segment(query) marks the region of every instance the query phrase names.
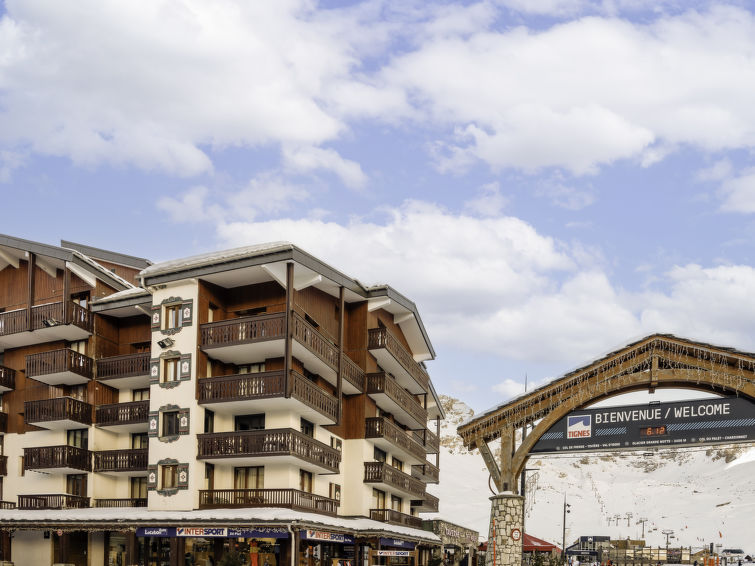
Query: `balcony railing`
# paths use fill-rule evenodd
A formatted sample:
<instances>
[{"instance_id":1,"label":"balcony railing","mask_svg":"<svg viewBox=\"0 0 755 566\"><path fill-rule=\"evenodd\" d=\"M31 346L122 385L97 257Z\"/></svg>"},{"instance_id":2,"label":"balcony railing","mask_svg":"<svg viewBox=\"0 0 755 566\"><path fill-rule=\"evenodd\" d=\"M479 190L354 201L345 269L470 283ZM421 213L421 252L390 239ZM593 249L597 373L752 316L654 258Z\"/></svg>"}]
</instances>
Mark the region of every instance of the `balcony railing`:
<instances>
[{"instance_id":1,"label":"balcony railing","mask_svg":"<svg viewBox=\"0 0 755 566\"><path fill-rule=\"evenodd\" d=\"M70 397L61 397L59 398L29 401L24 402L24 418L27 424L37 424L54 421L73 421L86 425L92 425L92 406L86 402Z\"/></svg>"},{"instance_id":2,"label":"balcony railing","mask_svg":"<svg viewBox=\"0 0 755 566\"><path fill-rule=\"evenodd\" d=\"M417 528L422 528L422 520L421 518L409 515L390 509L370 509L370 519L382 522L400 525Z\"/></svg>"},{"instance_id":3,"label":"balcony railing","mask_svg":"<svg viewBox=\"0 0 755 566\"><path fill-rule=\"evenodd\" d=\"M61 349L34 354L26 356L26 376L37 379L45 375L64 372L68 372L76 374L87 379L93 379L93 360L88 357L70 349Z\"/></svg>"},{"instance_id":4,"label":"balcony railing","mask_svg":"<svg viewBox=\"0 0 755 566\"><path fill-rule=\"evenodd\" d=\"M435 454L439 453L439 445L440 447L439 437L428 429L414 430L413 432L419 442L424 446L427 453L431 454Z\"/></svg>"},{"instance_id":5,"label":"balcony railing","mask_svg":"<svg viewBox=\"0 0 755 566\"><path fill-rule=\"evenodd\" d=\"M397 381L384 372L367 374L367 394L384 394L398 405L416 421L424 426L427 421L427 412L417 400L416 397L408 392L397 383Z\"/></svg>"},{"instance_id":6,"label":"balcony railing","mask_svg":"<svg viewBox=\"0 0 755 566\"><path fill-rule=\"evenodd\" d=\"M373 417L365 419L365 438L382 438L388 441L395 446L423 461L426 457L426 453L424 447L411 435L390 421L383 417Z\"/></svg>"},{"instance_id":7,"label":"balcony railing","mask_svg":"<svg viewBox=\"0 0 755 566\"><path fill-rule=\"evenodd\" d=\"M0 501L0 510L7 510L16 509L16 502L2 501Z\"/></svg>"},{"instance_id":8,"label":"balcony railing","mask_svg":"<svg viewBox=\"0 0 755 566\"><path fill-rule=\"evenodd\" d=\"M414 477L422 480L428 483L439 483L439 468L431 463L427 462L419 465L413 465L411 469L412 475Z\"/></svg>"},{"instance_id":9,"label":"balcony railing","mask_svg":"<svg viewBox=\"0 0 755 566\"><path fill-rule=\"evenodd\" d=\"M424 483L420 481L384 462L365 462L365 466L364 483L382 483L403 491L423 498L425 494L425 487Z\"/></svg>"},{"instance_id":10,"label":"balcony railing","mask_svg":"<svg viewBox=\"0 0 755 566\"><path fill-rule=\"evenodd\" d=\"M15 370L4 366L0 365L0 387L7 389L15 389Z\"/></svg>"},{"instance_id":11,"label":"balcony railing","mask_svg":"<svg viewBox=\"0 0 755 566\"><path fill-rule=\"evenodd\" d=\"M315 327L308 322L298 313L294 312L292 317L293 327L293 336L296 341L302 344L333 370L338 371L338 347L329 340L324 337Z\"/></svg>"},{"instance_id":12,"label":"balcony railing","mask_svg":"<svg viewBox=\"0 0 755 566\"><path fill-rule=\"evenodd\" d=\"M90 499L87 497L65 494L41 494L37 495L18 495L18 509L69 509L88 508Z\"/></svg>"},{"instance_id":13,"label":"balcony railing","mask_svg":"<svg viewBox=\"0 0 755 566\"><path fill-rule=\"evenodd\" d=\"M7 461L8 457L6 456L0 456L0 476L6 476L7 474Z\"/></svg>"},{"instance_id":14,"label":"balcony railing","mask_svg":"<svg viewBox=\"0 0 755 566\"><path fill-rule=\"evenodd\" d=\"M411 500L411 507L416 507L422 512L438 512L439 506L439 499L436 497L428 493L427 492L422 500Z\"/></svg>"},{"instance_id":15,"label":"balcony railing","mask_svg":"<svg viewBox=\"0 0 755 566\"><path fill-rule=\"evenodd\" d=\"M31 325L29 325L26 308L8 312L0 313L0 336L29 331L39 330L51 326L72 324L88 332L92 333L92 316L90 311L73 302L69 302L68 315L64 320L63 311L63 301L31 307Z\"/></svg>"},{"instance_id":16,"label":"balcony railing","mask_svg":"<svg viewBox=\"0 0 755 566\"><path fill-rule=\"evenodd\" d=\"M201 325L201 333L202 347L229 346L284 338L285 330L285 313L273 313L262 315L238 318L209 323Z\"/></svg>"},{"instance_id":17,"label":"balcony railing","mask_svg":"<svg viewBox=\"0 0 755 566\"><path fill-rule=\"evenodd\" d=\"M365 392L365 375L361 368L347 355L343 352L342 357L342 373L343 379L347 381L361 392Z\"/></svg>"},{"instance_id":18,"label":"balcony railing","mask_svg":"<svg viewBox=\"0 0 755 566\"><path fill-rule=\"evenodd\" d=\"M94 499L94 507L103 508L118 508L141 507L147 507L147 498L135 498L115 499L112 498L108 499Z\"/></svg>"},{"instance_id":19,"label":"balcony railing","mask_svg":"<svg viewBox=\"0 0 755 566\"><path fill-rule=\"evenodd\" d=\"M215 508L271 507L279 507L288 508L299 511L314 512L332 516L336 516L339 501L325 497L293 489L223 489L219 490L200 490L200 498L199 505L200 509Z\"/></svg>"},{"instance_id":20,"label":"balcony railing","mask_svg":"<svg viewBox=\"0 0 755 566\"><path fill-rule=\"evenodd\" d=\"M429 376L422 366L416 362L412 356L405 348L387 329L388 328L379 328L369 329L368 350L386 349L413 379L426 391L429 384Z\"/></svg>"},{"instance_id":21,"label":"balcony railing","mask_svg":"<svg viewBox=\"0 0 755 566\"><path fill-rule=\"evenodd\" d=\"M198 434L198 459L250 457L292 456L328 470L337 474L341 458L341 452L298 431L291 429L271 429L264 430Z\"/></svg>"},{"instance_id":22,"label":"balcony railing","mask_svg":"<svg viewBox=\"0 0 755 566\"><path fill-rule=\"evenodd\" d=\"M97 379L104 381L110 379L115 379L145 375L149 375L150 352L131 354L102 358L97 361Z\"/></svg>"},{"instance_id":23,"label":"balcony railing","mask_svg":"<svg viewBox=\"0 0 755 566\"><path fill-rule=\"evenodd\" d=\"M148 449L125 449L121 450L111 450L94 452L94 472L146 472L148 459Z\"/></svg>"},{"instance_id":24,"label":"balcony railing","mask_svg":"<svg viewBox=\"0 0 755 566\"><path fill-rule=\"evenodd\" d=\"M99 426L109 426L139 424L146 424L148 420L149 406L149 399L143 401L139 401L102 405L96 408L96 421Z\"/></svg>"},{"instance_id":25,"label":"balcony railing","mask_svg":"<svg viewBox=\"0 0 755 566\"><path fill-rule=\"evenodd\" d=\"M216 403L284 397L285 393L284 371L273 371L253 374L246 374L200 379L200 403ZM304 404L314 409L335 422L338 415L338 401L334 396L314 384L296 371L291 371L292 387L292 397Z\"/></svg>"},{"instance_id":26,"label":"balcony railing","mask_svg":"<svg viewBox=\"0 0 755 566\"><path fill-rule=\"evenodd\" d=\"M66 445L24 448L24 470L33 470L63 468L70 468L89 472L92 468L92 463L91 452L85 449Z\"/></svg>"}]
</instances>

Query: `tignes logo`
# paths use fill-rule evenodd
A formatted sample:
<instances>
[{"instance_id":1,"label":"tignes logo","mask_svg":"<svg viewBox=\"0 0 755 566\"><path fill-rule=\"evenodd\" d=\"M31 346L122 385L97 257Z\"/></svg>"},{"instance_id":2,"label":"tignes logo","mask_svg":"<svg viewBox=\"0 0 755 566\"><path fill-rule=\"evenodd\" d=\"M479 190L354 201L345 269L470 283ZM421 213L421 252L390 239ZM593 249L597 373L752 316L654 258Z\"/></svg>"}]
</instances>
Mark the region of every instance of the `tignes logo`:
<instances>
[{"instance_id":1,"label":"tignes logo","mask_svg":"<svg viewBox=\"0 0 755 566\"><path fill-rule=\"evenodd\" d=\"M591 415L577 415L575 416L568 416L567 421L567 438L571 439L574 438L586 438L591 437Z\"/></svg>"}]
</instances>

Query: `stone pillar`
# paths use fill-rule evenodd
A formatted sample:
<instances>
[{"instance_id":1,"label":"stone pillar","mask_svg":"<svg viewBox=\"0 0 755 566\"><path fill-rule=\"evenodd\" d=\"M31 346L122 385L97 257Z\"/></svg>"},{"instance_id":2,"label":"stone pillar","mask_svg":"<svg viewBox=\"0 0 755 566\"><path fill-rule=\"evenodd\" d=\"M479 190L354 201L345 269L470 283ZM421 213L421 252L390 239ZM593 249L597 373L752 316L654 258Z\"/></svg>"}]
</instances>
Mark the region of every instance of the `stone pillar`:
<instances>
[{"instance_id":1,"label":"stone pillar","mask_svg":"<svg viewBox=\"0 0 755 566\"><path fill-rule=\"evenodd\" d=\"M491 497L491 516L485 566L521 566L522 562L523 528L523 519L524 501L523 497L507 491Z\"/></svg>"}]
</instances>

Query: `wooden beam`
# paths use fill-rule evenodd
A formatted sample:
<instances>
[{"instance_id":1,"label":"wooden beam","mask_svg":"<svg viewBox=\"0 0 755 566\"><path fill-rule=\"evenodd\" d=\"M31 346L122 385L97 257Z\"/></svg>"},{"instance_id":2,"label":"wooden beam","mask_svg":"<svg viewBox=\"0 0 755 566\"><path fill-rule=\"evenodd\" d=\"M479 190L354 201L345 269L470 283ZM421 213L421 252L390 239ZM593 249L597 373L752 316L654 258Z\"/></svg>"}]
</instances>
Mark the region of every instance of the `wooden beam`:
<instances>
[{"instance_id":1,"label":"wooden beam","mask_svg":"<svg viewBox=\"0 0 755 566\"><path fill-rule=\"evenodd\" d=\"M291 397L291 391L292 381L290 377L290 373L292 368L292 337L293 333L292 316L292 306L294 289L293 285L294 271L294 264L290 262L286 264L286 295L285 297L286 305L284 355L284 374L285 398Z\"/></svg>"},{"instance_id":2,"label":"wooden beam","mask_svg":"<svg viewBox=\"0 0 755 566\"><path fill-rule=\"evenodd\" d=\"M34 299L34 276L36 260L36 255L30 252L28 253L28 262L27 266L28 270L28 274L27 305L27 330L32 331L32 307Z\"/></svg>"},{"instance_id":3,"label":"wooden beam","mask_svg":"<svg viewBox=\"0 0 755 566\"><path fill-rule=\"evenodd\" d=\"M478 441L477 446L489 471L491 477L499 493L502 492L503 488L500 469L486 442L481 437Z\"/></svg>"},{"instance_id":4,"label":"wooden beam","mask_svg":"<svg viewBox=\"0 0 755 566\"><path fill-rule=\"evenodd\" d=\"M345 298L345 290L343 286L340 286L339 291L339 316L338 339L338 365L337 386L338 408L338 420L337 424L341 424L342 420L343 406L343 391L342 387L343 373L343 360L344 352L343 348L344 336L344 320Z\"/></svg>"},{"instance_id":5,"label":"wooden beam","mask_svg":"<svg viewBox=\"0 0 755 566\"><path fill-rule=\"evenodd\" d=\"M14 256L11 255L5 252L4 250L0 249L0 259L16 269L20 268L20 260Z\"/></svg>"}]
</instances>

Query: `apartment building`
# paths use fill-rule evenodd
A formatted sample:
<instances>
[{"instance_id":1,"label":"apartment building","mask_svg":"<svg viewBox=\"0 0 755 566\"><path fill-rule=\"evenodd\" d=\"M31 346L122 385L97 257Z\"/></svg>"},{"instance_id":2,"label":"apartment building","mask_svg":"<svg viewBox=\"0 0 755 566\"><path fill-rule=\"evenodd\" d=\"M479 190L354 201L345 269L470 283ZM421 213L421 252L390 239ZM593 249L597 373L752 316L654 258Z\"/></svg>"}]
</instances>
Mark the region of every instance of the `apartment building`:
<instances>
[{"instance_id":1,"label":"apartment building","mask_svg":"<svg viewBox=\"0 0 755 566\"><path fill-rule=\"evenodd\" d=\"M415 305L388 285L366 287L290 243L278 243L247 247L159 263L64 241L57 247L0 235L0 429L0 558L19 564L148 565L213 564L232 551L254 566L335 566L336 562L425 564L439 537L422 529L421 513L438 511L438 499L426 492L426 483L438 483L439 423L444 416L424 363L435 355Z\"/></svg>"}]
</instances>

